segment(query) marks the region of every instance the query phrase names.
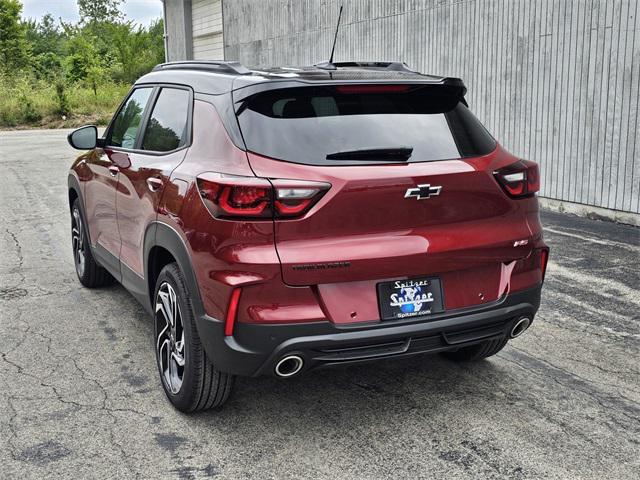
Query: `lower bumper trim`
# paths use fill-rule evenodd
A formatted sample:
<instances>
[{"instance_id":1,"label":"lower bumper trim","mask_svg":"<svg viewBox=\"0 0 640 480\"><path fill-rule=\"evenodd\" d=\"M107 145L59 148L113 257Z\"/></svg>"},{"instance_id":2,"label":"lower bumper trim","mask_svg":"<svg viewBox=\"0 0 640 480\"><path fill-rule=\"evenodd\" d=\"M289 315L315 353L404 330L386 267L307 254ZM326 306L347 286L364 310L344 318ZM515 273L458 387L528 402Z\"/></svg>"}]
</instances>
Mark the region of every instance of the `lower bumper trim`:
<instances>
[{"instance_id":1,"label":"lower bumper trim","mask_svg":"<svg viewBox=\"0 0 640 480\"><path fill-rule=\"evenodd\" d=\"M541 286L533 289L510 294L498 305L485 306L462 312L451 312L436 319L413 322L396 322L388 321L360 327L342 327L329 322L277 325L237 324L233 337L225 337L223 322L205 316L198 319L198 331L205 350L216 368L229 373L248 376L271 375L278 361L288 355L298 355L304 359L304 370L341 364L366 362L386 358L454 350L483 341L507 336L517 319L523 316L533 318L539 306Z\"/></svg>"}]
</instances>

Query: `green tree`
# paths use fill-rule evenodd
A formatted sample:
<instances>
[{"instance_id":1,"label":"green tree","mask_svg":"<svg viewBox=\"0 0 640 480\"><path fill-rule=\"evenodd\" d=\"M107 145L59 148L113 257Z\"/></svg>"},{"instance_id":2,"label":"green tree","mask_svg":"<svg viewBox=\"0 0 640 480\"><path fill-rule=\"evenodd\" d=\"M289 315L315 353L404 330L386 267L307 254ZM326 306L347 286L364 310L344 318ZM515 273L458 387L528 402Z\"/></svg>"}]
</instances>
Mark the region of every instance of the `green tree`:
<instances>
[{"instance_id":1,"label":"green tree","mask_svg":"<svg viewBox=\"0 0 640 480\"><path fill-rule=\"evenodd\" d=\"M162 18L158 19L158 20L151 22L147 30L149 36L151 53L154 64L165 62L164 28L164 23Z\"/></svg>"},{"instance_id":2,"label":"green tree","mask_svg":"<svg viewBox=\"0 0 640 480\"><path fill-rule=\"evenodd\" d=\"M26 39L30 46L32 54L32 65L36 78L40 78L51 80L59 77L62 72L62 66L66 45L66 38L64 33L51 14L46 14L40 21L32 20L28 20L24 23L26 31Z\"/></svg>"},{"instance_id":3,"label":"green tree","mask_svg":"<svg viewBox=\"0 0 640 480\"><path fill-rule=\"evenodd\" d=\"M49 12L42 17L41 21L31 20L27 20L24 24L26 31L26 39L30 44L33 55L39 55L45 53L53 53L59 55L63 55L64 41L64 35L61 29L57 24L53 16Z\"/></svg>"},{"instance_id":4,"label":"green tree","mask_svg":"<svg viewBox=\"0 0 640 480\"><path fill-rule=\"evenodd\" d=\"M86 24L95 23L100 23L115 22L122 19L122 14L120 10L120 6L123 0L77 0L81 22Z\"/></svg>"},{"instance_id":5,"label":"green tree","mask_svg":"<svg viewBox=\"0 0 640 480\"><path fill-rule=\"evenodd\" d=\"M151 47L152 43L149 33L142 27L137 27L131 22L109 24L109 35L114 54L119 70L115 72L115 78L128 83L132 83L140 76L149 71L158 63L157 56Z\"/></svg>"},{"instance_id":6,"label":"green tree","mask_svg":"<svg viewBox=\"0 0 640 480\"><path fill-rule=\"evenodd\" d=\"M65 65L66 75L69 80L73 82L82 81L87 77L89 71L94 67L100 63L95 46L95 37L81 31L77 31L68 41L68 52L65 61Z\"/></svg>"},{"instance_id":7,"label":"green tree","mask_svg":"<svg viewBox=\"0 0 640 480\"><path fill-rule=\"evenodd\" d=\"M97 95L97 91L99 86L103 84L107 75L107 71L100 65L96 63L89 67L86 74L85 81L93 91L95 97Z\"/></svg>"},{"instance_id":8,"label":"green tree","mask_svg":"<svg viewBox=\"0 0 640 480\"><path fill-rule=\"evenodd\" d=\"M0 92L0 126L51 122L51 118L67 117L72 123L76 113L99 116L102 122L108 120L129 84L164 60L163 21L158 20L145 27L126 21L119 9L124 0L77 0L82 20L77 23L67 23L48 14L38 20L21 20L21 0L0 0Z\"/></svg>"},{"instance_id":9,"label":"green tree","mask_svg":"<svg viewBox=\"0 0 640 480\"><path fill-rule=\"evenodd\" d=\"M4 69L7 74L12 74L28 65L30 55L28 45L26 38L26 29L20 18L22 7L21 3L16 0L0 0L0 69Z\"/></svg>"}]
</instances>

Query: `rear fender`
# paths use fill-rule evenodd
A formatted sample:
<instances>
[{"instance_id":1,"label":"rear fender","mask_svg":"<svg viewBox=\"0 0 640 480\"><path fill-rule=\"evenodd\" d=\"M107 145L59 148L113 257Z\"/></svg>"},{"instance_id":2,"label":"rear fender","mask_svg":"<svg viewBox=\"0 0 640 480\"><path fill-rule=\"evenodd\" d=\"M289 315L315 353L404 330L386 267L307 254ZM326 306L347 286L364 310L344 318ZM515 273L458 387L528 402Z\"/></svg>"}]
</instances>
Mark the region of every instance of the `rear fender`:
<instances>
[{"instance_id":1,"label":"rear fender","mask_svg":"<svg viewBox=\"0 0 640 480\"><path fill-rule=\"evenodd\" d=\"M149 267L148 263L151 249L156 246L166 249L173 257L176 261L185 279L196 318L198 318L204 315L204 310L199 288L193 267L190 258L189 251L181 235L172 227L164 223L156 221L150 224L146 230L144 244L144 257L145 261L144 270L148 277ZM148 288L148 297L150 301L150 305L153 305L153 296L155 289L155 285L150 285L147 280Z\"/></svg>"}]
</instances>

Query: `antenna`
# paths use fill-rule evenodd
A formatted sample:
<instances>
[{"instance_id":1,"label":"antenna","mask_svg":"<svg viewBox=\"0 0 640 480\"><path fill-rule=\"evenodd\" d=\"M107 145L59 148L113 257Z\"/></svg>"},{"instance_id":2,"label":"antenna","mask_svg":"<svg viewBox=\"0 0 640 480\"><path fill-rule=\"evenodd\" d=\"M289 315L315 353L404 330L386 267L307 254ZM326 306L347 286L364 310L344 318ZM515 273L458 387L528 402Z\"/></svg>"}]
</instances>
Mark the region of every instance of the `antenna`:
<instances>
[{"instance_id":1,"label":"antenna","mask_svg":"<svg viewBox=\"0 0 640 480\"><path fill-rule=\"evenodd\" d=\"M342 11L344 6L342 4L340 7L338 19L335 32L331 53L330 57L328 62L322 62L314 65L317 67L326 70L337 70L337 67L333 64L333 60L338 32L340 24Z\"/></svg>"},{"instance_id":2,"label":"antenna","mask_svg":"<svg viewBox=\"0 0 640 480\"><path fill-rule=\"evenodd\" d=\"M340 6L339 14L336 27L331 53L328 64L332 64L333 62L334 54L337 38L339 28L341 19L341 15L343 10L343 5Z\"/></svg>"}]
</instances>

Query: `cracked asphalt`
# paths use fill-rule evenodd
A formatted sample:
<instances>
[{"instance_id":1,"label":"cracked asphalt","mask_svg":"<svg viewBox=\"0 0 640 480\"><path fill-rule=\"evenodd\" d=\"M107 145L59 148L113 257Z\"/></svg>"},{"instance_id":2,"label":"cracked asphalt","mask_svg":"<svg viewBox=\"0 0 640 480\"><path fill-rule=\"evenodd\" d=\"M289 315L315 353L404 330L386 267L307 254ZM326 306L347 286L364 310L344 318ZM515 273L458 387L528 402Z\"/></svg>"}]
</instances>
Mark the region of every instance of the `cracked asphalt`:
<instances>
[{"instance_id":1,"label":"cracked asphalt","mask_svg":"<svg viewBox=\"0 0 640 480\"><path fill-rule=\"evenodd\" d=\"M0 478L258 478L262 479L439 478L594 478L636 479L640 477L640 229L547 212L542 215L552 253L541 308L532 328L491 360L462 366L434 356L325 371L288 381L267 378L238 380L234 396L222 410L187 416L172 409L161 389L154 362L151 320L133 298L119 286L96 290L82 288L76 278L71 255L66 175L75 153L66 143L66 130L0 132Z\"/></svg>"}]
</instances>

